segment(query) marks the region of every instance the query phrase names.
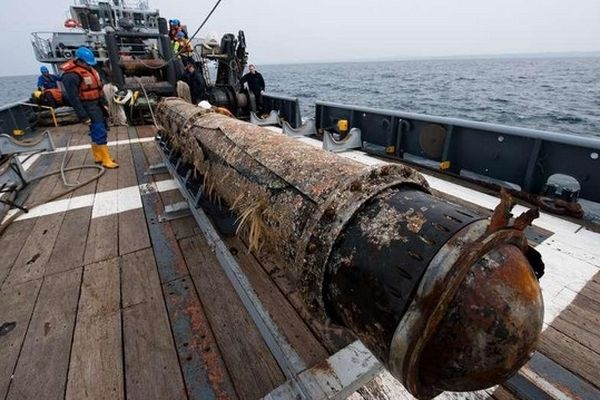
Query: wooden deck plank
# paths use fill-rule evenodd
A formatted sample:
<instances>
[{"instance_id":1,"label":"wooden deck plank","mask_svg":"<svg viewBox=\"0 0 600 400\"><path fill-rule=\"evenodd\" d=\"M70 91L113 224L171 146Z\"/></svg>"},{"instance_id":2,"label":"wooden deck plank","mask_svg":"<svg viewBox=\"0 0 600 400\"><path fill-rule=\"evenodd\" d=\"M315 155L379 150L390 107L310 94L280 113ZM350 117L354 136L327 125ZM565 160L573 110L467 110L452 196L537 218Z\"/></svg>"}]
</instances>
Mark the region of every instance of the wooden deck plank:
<instances>
[{"instance_id":1,"label":"wooden deck plank","mask_svg":"<svg viewBox=\"0 0 600 400\"><path fill-rule=\"evenodd\" d=\"M45 263L48 259L47 251L51 251L50 247L54 242L53 234L61 225L64 212L51 218L53 226L49 229L42 223L38 226L39 219L28 222L35 225L30 231L31 236L27 239L21 238L22 243L28 243L40 239L40 231L44 241L43 246L45 252L38 252L39 248L32 253L26 251L22 257L38 257L32 265L29 264L27 268L22 268L18 266L19 272L15 271L17 278L13 280L12 284L25 281L29 279L35 279L45 272ZM54 195L58 194L66 189L59 174L43 179L34 186L30 196L27 200L26 204L32 204L49 198ZM62 154L44 155L51 159L40 162L36 162L36 165L48 165L44 173L50 170L58 170L62 161ZM82 165L88 156L84 153L78 152L71 152L66 154L67 166L75 166ZM69 182L76 182L81 174L85 172L84 170L66 172L66 177ZM12 245L11 250L8 255L13 257L14 247ZM63 198L73 196L70 194L63 196ZM31 261L34 258L28 258L27 261ZM4 273L0 268L0 274ZM19 225L25 222L18 222Z\"/></svg>"},{"instance_id":2,"label":"wooden deck plank","mask_svg":"<svg viewBox=\"0 0 600 400\"><path fill-rule=\"evenodd\" d=\"M593 280L592 280L587 283L579 293L579 295L587 297L591 300L599 304L600 306L600 283L597 282Z\"/></svg>"},{"instance_id":3,"label":"wooden deck plank","mask_svg":"<svg viewBox=\"0 0 600 400\"><path fill-rule=\"evenodd\" d=\"M574 318L572 313L565 313L566 315L561 314L552 322L551 327L559 331L585 347L591 352L595 352L596 357L600 362L600 330L597 324L595 332L586 329L582 327L578 319Z\"/></svg>"},{"instance_id":4,"label":"wooden deck plank","mask_svg":"<svg viewBox=\"0 0 600 400\"><path fill-rule=\"evenodd\" d=\"M44 278L32 318L15 371L13 380L8 393L7 400L20 399L45 399L50 400L63 398L67 376L72 336L76 313L81 281L81 269L75 269L69 271Z\"/></svg>"},{"instance_id":5,"label":"wooden deck plank","mask_svg":"<svg viewBox=\"0 0 600 400\"><path fill-rule=\"evenodd\" d=\"M538 351L575 374L580 376L593 384L600 382L600 371L598 368L598 354L594 352L590 352L587 348L552 327L545 330L540 339L538 346Z\"/></svg>"},{"instance_id":6,"label":"wooden deck plank","mask_svg":"<svg viewBox=\"0 0 600 400\"><path fill-rule=\"evenodd\" d=\"M386 371L384 371L379 374L370 382L356 392L366 399L391 400L414 400L413 396L394 378Z\"/></svg>"},{"instance_id":7,"label":"wooden deck plank","mask_svg":"<svg viewBox=\"0 0 600 400\"><path fill-rule=\"evenodd\" d=\"M77 209L66 212L51 255L47 264L45 274L47 275L83 266L88 232L91 220L91 208L87 207L85 208Z\"/></svg>"},{"instance_id":8,"label":"wooden deck plank","mask_svg":"<svg viewBox=\"0 0 600 400\"><path fill-rule=\"evenodd\" d=\"M146 221L143 209L135 209L118 214L118 240L119 254L122 255L128 254L136 251L150 247L150 239L148 233L148 229L146 225Z\"/></svg>"},{"instance_id":9,"label":"wooden deck plank","mask_svg":"<svg viewBox=\"0 0 600 400\"><path fill-rule=\"evenodd\" d=\"M497 400L518 400L518 397L516 396L510 391L504 387L503 386L499 386L494 391L492 395L493 398Z\"/></svg>"},{"instance_id":10,"label":"wooden deck plank","mask_svg":"<svg viewBox=\"0 0 600 400\"><path fill-rule=\"evenodd\" d=\"M584 297L578 297L558 316L562 319L566 320L575 325L579 328L596 335L600 334L597 330L600 325L600 313L596 312L591 308L585 307L585 305L590 303L585 301L588 299ZM579 306L583 304L583 306Z\"/></svg>"},{"instance_id":11,"label":"wooden deck plank","mask_svg":"<svg viewBox=\"0 0 600 400\"><path fill-rule=\"evenodd\" d=\"M125 363L125 377L127 398L148 400L155 399L165 400L187 398L175 347L171 333L155 263L151 250L147 249L121 257L123 317L123 335Z\"/></svg>"},{"instance_id":12,"label":"wooden deck plank","mask_svg":"<svg viewBox=\"0 0 600 400\"><path fill-rule=\"evenodd\" d=\"M23 248L28 243L27 239L36 221L32 219L31 220L17 221L12 223L0 237L0 249L2 249L2 257L0 261L0 288L2 286L16 260Z\"/></svg>"},{"instance_id":13,"label":"wooden deck plank","mask_svg":"<svg viewBox=\"0 0 600 400\"><path fill-rule=\"evenodd\" d=\"M0 326L6 324L7 332L0 339L0 386L0 399L4 399L7 392L22 344L27 331L42 279L27 282L27 283L0 291Z\"/></svg>"},{"instance_id":14,"label":"wooden deck plank","mask_svg":"<svg viewBox=\"0 0 600 400\"><path fill-rule=\"evenodd\" d=\"M118 158L119 167L117 171L118 179L118 187L121 188L137 185L138 181L136 175L131 150L131 146L127 144L115 146L115 153ZM123 133L119 133L120 140L124 140L128 139L126 128Z\"/></svg>"},{"instance_id":15,"label":"wooden deck plank","mask_svg":"<svg viewBox=\"0 0 600 400\"><path fill-rule=\"evenodd\" d=\"M97 179L88 184L75 190L72 195L73 197L95 193L97 184ZM83 182L89 179L98 174L99 170L94 168L86 168L81 170L78 178L79 182ZM96 165L92 152L89 150L85 150L85 157L83 165Z\"/></svg>"},{"instance_id":16,"label":"wooden deck plank","mask_svg":"<svg viewBox=\"0 0 600 400\"><path fill-rule=\"evenodd\" d=\"M110 128L107 133L107 141L115 141L117 140L117 136L118 130L122 127L110 127Z\"/></svg>"},{"instance_id":17,"label":"wooden deck plank","mask_svg":"<svg viewBox=\"0 0 600 400\"><path fill-rule=\"evenodd\" d=\"M137 132L139 137L154 137L156 133L156 128L152 125L145 125L143 126L138 126L137 128Z\"/></svg>"},{"instance_id":18,"label":"wooden deck plank","mask_svg":"<svg viewBox=\"0 0 600 400\"><path fill-rule=\"evenodd\" d=\"M118 215L115 214L92 219L90 225L86 247L84 264L86 265L116 257L120 254L118 247L119 242L118 233ZM103 176L97 181L96 188L96 193L106 191L118 189L118 172L115 170L106 170Z\"/></svg>"},{"instance_id":19,"label":"wooden deck plank","mask_svg":"<svg viewBox=\"0 0 600 400\"><path fill-rule=\"evenodd\" d=\"M60 175L54 175L47 178L36 181L35 185L29 196L24 204L26 207L32 204L45 200L52 192L60 179ZM46 168L31 175L37 176L52 171L60 169L63 154L46 154L41 157L44 157L43 163ZM72 156L72 152L71 154L68 156Z\"/></svg>"},{"instance_id":20,"label":"wooden deck plank","mask_svg":"<svg viewBox=\"0 0 600 400\"><path fill-rule=\"evenodd\" d=\"M119 256L118 247L118 219L117 214L91 219L88 233L88 237L86 245L84 264L90 264Z\"/></svg>"},{"instance_id":21,"label":"wooden deck plank","mask_svg":"<svg viewBox=\"0 0 600 400\"><path fill-rule=\"evenodd\" d=\"M193 280L205 309L216 339L239 397L245 399L255 399L265 395L285 381L284 377L257 329L211 251L202 238L196 236L191 238L183 239L180 243Z\"/></svg>"},{"instance_id":22,"label":"wooden deck plank","mask_svg":"<svg viewBox=\"0 0 600 400\"><path fill-rule=\"evenodd\" d=\"M153 251L160 278L163 283L163 292L187 393L190 399L235 399L237 396L216 342L206 315L190 277L187 267L172 228L172 222L157 223L158 215L164 209L159 193L143 191L142 201L153 247ZM148 164L140 144L132 146L138 182L144 184L151 182L151 178L144 174L144 169Z\"/></svg>"},{"instance_id":23,"label":"wooden deck plank","mask_svg":"<svg viewBox=\"0 0 600 400\"><path fill-rule=\"evenodd\" d=\"M87 157L90 152L88 151L70 151L70 152L61 154L61 159L64 155L66 162L64 168L67 169L72 167L77 169L70 171L65 171L64 174L64 182L61 174L56 174L56 183L51 193L54 197L55 196L70 188L64 184L65 180L70 185L78 184L80 175L85 170L77 168L83 166ZM70 198L72 194L72 192L67 194L57 198L59 199ZM57 169L60 170L60 163ZM50 178L44 178L49 180L53 178L49 177Z\"/></svg>"},{"instance_id":24,"label":"wooden deck plank","mask_svg":"<svg viewBox=\"0 0 600 400\"><path fill-rule=\"evenodd\" d=\"M29 236L26 240L26 244L21 251L4 283L4 287L18 284L26 282L30 280L38 279L44 276L47 262L52 252L64 215L64 213L59 213L38 218Z\"/></svg>"},{"instance_id":25,"label":"wooden deck plank","mask_svg":"<svg viewBox=\"0 0 600 400\"><path fill-rule=\"evenodd\" d=\"M176 345L189 399L199 400L218 399L237 399L237 395L217 344L207 317L201 304L190 277L189 276L164 283L163 287Z\"/></svg>"},{"instance_id":26,"label":"wooden deck plank","mask_svg":"<svg viewBox=\"0 0 600 400\"><path fill-rule=\"evenodd\" d=\"M254 290L282 333L296 350L307 366L311 367L325 359L329 356L328 352L318 341L305 323L262 268L258 262L238 238L234 237L223 240L233 253L240 266L248 278Z\"/></svg>"},{"instance_id":27,"label":"wooden deck plank","mask_svg":"<svg viewBox=\"0 0 600 400\"><path fill-rule=\"evenodd\" d=\"M119 260L115 258L101 263L89 265L84 268L83 279L71 354L66 398L75 400L84 399L124 399L124 394L120 302L120 281Z\"/></svg>"},{"instance_id":28,"label":"wooden deck plank","mask_svg":"<svg viewBox=\"0 0 600 400\"><path fill-rule=\"evenodd\" d=\"M70 211L65 213L60 213L63 217L61 221L60 229L57 235L52 252L44 270L44 275L55 273L82 266L87 236L91 215L91 209L85 208ZM77 151L72 154L66 167L77 167L83 165L89 153ZM65 181L70 184L75 184L79 182L79 178L83 170L79 169L65 173ZM63 182L61 177L58 181L52 192L52 196L58 195L69 188ZM59 198L68 198L72 197L73 193L69 193Z\"/></svg>"},{"instance_id":29,"label":"wooden deck plank","mask_svg":"<svg viewBox=\"0 0 600 400\"><path fill-rule=\"evenodd\" d=\"M154 258L151 249L146 249L121 257L122 285L122 308L125 310L138 304L147 303L153 303L160 304L163 300L159 277L156 271Z\"/></svg>"}]
</instances>

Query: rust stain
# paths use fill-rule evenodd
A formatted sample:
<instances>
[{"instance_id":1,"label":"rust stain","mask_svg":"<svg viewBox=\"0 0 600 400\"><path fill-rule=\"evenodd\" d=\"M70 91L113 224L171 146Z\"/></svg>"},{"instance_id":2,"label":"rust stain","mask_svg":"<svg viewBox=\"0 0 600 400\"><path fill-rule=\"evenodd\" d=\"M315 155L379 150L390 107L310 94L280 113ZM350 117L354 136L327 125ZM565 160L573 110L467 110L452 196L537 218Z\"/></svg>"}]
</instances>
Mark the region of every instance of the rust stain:
<instances>
[{"instance_id":1,"label":"rust stain","mask_svg":"<svg viewBox=\"0 0 600 400\"><path fill-rule=\"evenodd\" d=\"M512 216L511 211L514 206L514 203L512 197L506 189L502 188L501 191L501 200L499 204L495 208L490 220L490 223L487 230L488 233L496 232L500 229L507 227L510 219Z\"/></svg>"},{"instance_id":2,"label":"rust stain","mask_svg":"<svg viewBox=\"0 0 600 400\"><path fill-rule=\"evenodd\" d=\"M209 325L204 314L198 305L192 304L188 304L184 309L186 314L190 319L193 335L188 346L190 350L203 360L207 370L210 383L215 394L218 399L230 399L230 394L225 385L228 383L229 377L224 367L219 353L216 351L217 347L210 331Z\"/></svg>"},{"instance_id":3,"label":"rust stain","mask_svg":"<svg viewBox=\"0 0 600 400\"><path fill-rule=\"evenodd\" d=\"M412 232L415 233L419 233L423 226L427 221L424 215L420 212L416 212L415 214L408 216L407 217L407 229Z\"/></svg>"},{"instance_id":4,"label":"rust stain","mask_svg":"<svg viewBox=\"0 0 600 400\"><path fill-rule=\"evenodd\" d=\"M522 231L526 228L532 224L533 220L539 217L539 211L536 207L536 209L530 209L522 214L514 220L513 227L518 230Z\"/></svg>"}]
</instances>

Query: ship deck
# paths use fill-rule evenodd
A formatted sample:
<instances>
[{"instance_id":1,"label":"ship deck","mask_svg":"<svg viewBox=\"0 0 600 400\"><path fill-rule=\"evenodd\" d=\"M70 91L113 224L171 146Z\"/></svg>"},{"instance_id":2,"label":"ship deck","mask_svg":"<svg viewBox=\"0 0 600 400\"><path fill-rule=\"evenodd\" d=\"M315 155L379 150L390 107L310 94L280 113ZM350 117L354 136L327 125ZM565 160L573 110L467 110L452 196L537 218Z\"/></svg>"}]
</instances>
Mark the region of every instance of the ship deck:
<instances>
[{"instance_id":1,"label":"ship deck","mask_svg":"<svg viewBox=\"0 0 600 400\"><path fill-rule=\"evenodd\" d=\"M101 178L60 199L31 211L12 223L0 239L0 399L200 399L223 398L258 399L268 394L287 380L192 217L160 222L166 205L184 200L169 174L146 175L148 167L162 160L153 140L154 128L150 126L112 128L109 135L112 153L121 165L118 170L108 170ZM463 397L504 399L527 398L600 398L600 235L575 222L544 214L526 233L546 262L546 274L541 280L545 303L545 323L536 354L518 374L502 386L466 395L444 393L445 398ZM321 325L309 317L292 285L276 266L260 264L238 238L223 238L274 322L308 367L315 366L356 339L342 328ZM68 167L92 163L85 126L74 125L50 129L58 148L55 152L36 155L25 163L31 176L60 167L69 134L73 135L67 155ZM486 213L499 202L495 196L426 174L436 194ZM388 373L383 372L349 397L353 400L413 398ZM59 175L29 186L29 205L64 190ZM92 169L66 173L69 181L82 181L95 173ZM342 155L367 164L382 162L356 151ZM312 139L300 139L316 145Z\"/></svg>"}]
</instances>

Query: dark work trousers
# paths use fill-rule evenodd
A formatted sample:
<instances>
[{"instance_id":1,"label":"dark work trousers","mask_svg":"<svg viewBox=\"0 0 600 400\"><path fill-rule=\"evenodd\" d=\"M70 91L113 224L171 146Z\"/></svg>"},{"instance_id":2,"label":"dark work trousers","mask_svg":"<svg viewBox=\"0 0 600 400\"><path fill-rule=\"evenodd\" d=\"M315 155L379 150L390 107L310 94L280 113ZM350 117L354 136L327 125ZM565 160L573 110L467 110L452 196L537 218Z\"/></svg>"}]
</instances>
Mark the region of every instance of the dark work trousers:
<instances>
[{"instance_id":1,"label":"dark work trousers","mask_svg":"<svg viewBox=\"0 0 600 400\"><path fill-rule=\"evenodd\" d=\"M91 118L90 131L90 136L93 143L100 145L105 145L107 142L107 127L103 109L99 101L83 101L82 104L87 114Z\"/></svg>"}]
</instances>

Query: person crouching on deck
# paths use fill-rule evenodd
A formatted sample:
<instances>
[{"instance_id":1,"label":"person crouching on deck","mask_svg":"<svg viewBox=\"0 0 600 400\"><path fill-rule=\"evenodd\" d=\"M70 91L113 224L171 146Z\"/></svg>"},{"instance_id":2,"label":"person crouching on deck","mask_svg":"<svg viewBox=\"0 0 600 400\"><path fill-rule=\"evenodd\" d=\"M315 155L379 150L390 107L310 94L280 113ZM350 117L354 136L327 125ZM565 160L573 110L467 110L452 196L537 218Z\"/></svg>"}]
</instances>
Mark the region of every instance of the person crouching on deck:
<instances>
[{"instance_id":1,"label":"person crouching on deck","mask_svg":"<svg viewBox=\"0 0 600 400\"><path fill-rule=\"evenodd\" d=\"M58 82L62 79L61 77L50 73L46 66L41 66L40 71L41 75L38 77L37 84L37 89L40 94L39 98L41 99L42 104L51 106L52 107L56 107L62 105L62 94L61 90L58 86Z\"/></svg>"},{"instance_id":2,"label":"person crouching on deck","mask_svg":"<svg viewBox=\"0 0 600 400\"><path fill-rule=\"evenodd\" d=\"M103 99L102 82L97 71L93 68L97 62L93 53L88 47L79 47L75 53L75 57L60 67L63 72L62 79L66 95L81 122L89 123L93 154L96 163L101 163L104 168L117 168L118 164L112 159L107 146L107 127L105 120L102 103Z\"/></svg>"}]
</instances>

